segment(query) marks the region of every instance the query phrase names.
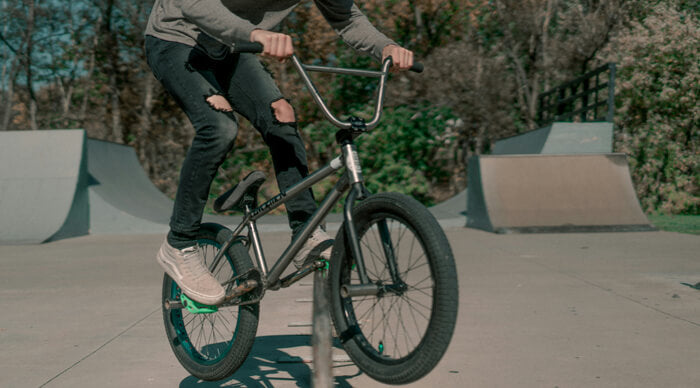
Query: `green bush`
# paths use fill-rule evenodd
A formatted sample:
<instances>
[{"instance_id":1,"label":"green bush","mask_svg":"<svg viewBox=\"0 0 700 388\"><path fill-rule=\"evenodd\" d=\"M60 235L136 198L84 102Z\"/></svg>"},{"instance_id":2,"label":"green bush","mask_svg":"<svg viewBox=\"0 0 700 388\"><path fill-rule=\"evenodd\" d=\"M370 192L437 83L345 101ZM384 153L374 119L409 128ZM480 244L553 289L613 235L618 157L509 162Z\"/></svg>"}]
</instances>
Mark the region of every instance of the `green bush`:
<instances>
[{"instance_id":1,"label":"green bush","mask_svg":"<svg viewBox=\"0 0 700 388\"><path fill-rule=\"evenodd\" d=\"M410 195L427 205L432 204L431 187L449 180L451 171L447 168L453 154L457 133L451 126L456 120L449 109L428 106L420 108L397 107L386 112L382 125L376 130L358 139L358 148L362 151L363 169L367 178L367 186L370 191L377 192L393 191Z\"/></svg>"},{"instance_id":2,"label":"green bush","mask_svg":"<svg viewBox=\"0 0 700 388\"><path fill-rule=\"evenodd\" d=\"M449 109L424 106L388 108L384 110L382 120L376 129L357 138L356 142L367 187L372 192L398 192L410 195L427 205L432 204L431 187L449 180L451 172L447 167L453 155L457 134L453 127L457 121ZM317 146L329 160L338 153L333 139L336 128L325 122L320 122L305 126L302 130L309 134ZM369 116L372 112L365 110L360 116Z\"/></svg>"},{"instance_id":3,"label":"green bush","mask_svg":"<svg viewBox=\"0 0 700 388\"><path fill-rule=\"evenodd\" d=\"M611 47L618 53L614 58L618 63L616 124L620 129L616 141L616 149L630 156L631 170L641 204L647 212L655 211L670 214L698 214L700 210L700 190L698 186L700 174L700 109L697 104L700 93L700 56L697 42L700 42L700 30L697 15L662 4L657 6L642 21L633 23L629 29L614 40Z\"/></svg>"}]
</instances>

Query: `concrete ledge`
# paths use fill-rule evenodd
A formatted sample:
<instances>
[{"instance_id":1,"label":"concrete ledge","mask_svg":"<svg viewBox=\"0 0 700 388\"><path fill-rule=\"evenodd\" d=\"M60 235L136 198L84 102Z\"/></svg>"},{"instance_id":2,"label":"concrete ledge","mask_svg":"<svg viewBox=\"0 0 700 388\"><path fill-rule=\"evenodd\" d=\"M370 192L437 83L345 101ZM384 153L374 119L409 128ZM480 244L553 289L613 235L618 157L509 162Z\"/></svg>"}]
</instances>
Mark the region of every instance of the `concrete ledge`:
<instances>
[{"instance_id":1,"label":"concrete ledge","mask_svg":"<svg viewBox=\"0 0 700 388\"><path fill-rule=\"evenodd\" d=\"M495 142L492 154L497 155L528 154L569 154L592 153L612 153L613 123L609 122L572 123L564 122L558 122L545 127L532 131L506 138Z\"/></svg>"}]
</instances>

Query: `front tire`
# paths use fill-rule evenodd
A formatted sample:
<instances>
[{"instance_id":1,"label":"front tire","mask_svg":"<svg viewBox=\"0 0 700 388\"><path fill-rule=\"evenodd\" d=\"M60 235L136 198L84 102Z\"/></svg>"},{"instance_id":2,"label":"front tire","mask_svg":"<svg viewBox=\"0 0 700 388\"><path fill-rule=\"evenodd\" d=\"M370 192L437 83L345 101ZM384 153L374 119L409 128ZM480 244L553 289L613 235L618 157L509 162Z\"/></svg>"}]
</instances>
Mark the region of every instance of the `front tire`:
<instances>
[{"instance_id":1,"label":"front tire","mask_svg":"<svg viewBox=\"0 0 700 388\"><path fill-rule=\"evenodd\" d=\"M259 314L259 304L225 307L216 312L207 314L190 314L187 309L165 309L165 300L179 300L181 291L175 282L166 274L164 277L162 295L164 324L167 337L175 356L184 368L195 377L210 381L223 379L234 373L246 359L251 349L256 336ZM247 250L241 243L233 243L213 274L222 283L236 275L243 273L253 266ZM219 250L231 234L230 230L218 224L202 224L197 240L204 255L205 265L209 266Z\"/></svg>"},{"instance_id":2,"label":"front tire","mask_svg":"<svg viewBox=\"0 0 700 388\"><path fill-rule=\"evenodd\" d=\"M421 204L410 197L395 193L376 194L356 205L353 217L369 280L383 289L378 295L343 297L340 292L343 285L360 285L359 276L350 250L344 226L338 231L330 265L329 283L331 299L331 311L335 327L347 353L364 373L381 382L391 384L406 384L423 377L435 367L446 351L453 333L457 317L458 295L457 275L453 257L447 238L432 214ZM387 256L395 256L398 278L391 276Z\"/></svg>"}]
</instances>

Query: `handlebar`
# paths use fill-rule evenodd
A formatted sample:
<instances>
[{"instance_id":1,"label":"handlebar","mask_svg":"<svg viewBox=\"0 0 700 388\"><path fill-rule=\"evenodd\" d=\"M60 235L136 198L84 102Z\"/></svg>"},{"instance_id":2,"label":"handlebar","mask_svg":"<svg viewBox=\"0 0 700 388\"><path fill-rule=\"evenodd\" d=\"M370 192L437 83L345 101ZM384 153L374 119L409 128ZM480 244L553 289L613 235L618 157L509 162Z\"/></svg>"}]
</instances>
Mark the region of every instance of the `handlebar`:
<instances>
[{"instance_id":1,"label":"handlebar","mask_svg":"<svg viewBox=\"0 0 700 388\"><path fill-rule=\"evenodd\" d=\"M312 97L316 103L321 109L324 115L332 124L341 129L353 129L357 125L348 121L343 121L334 116L325 103L308 75L308 71L342 74L348 75L368 77L376 77L380 78L374 114L371 120L364 124L363 130L370 130L374 128L380 120L385 92L385 84L391 67L393 63L393 59L389 56L384 60L381 71L342 68L336 67L303 65L294 53L291 58L294 65L308 89ZM263 52L263 45L257 42L240 42L235 44L234 49L234 53L250 53L257 54ZM423 63L415 62L409 70L420 74L424 69Z\"/></svg>"},{"instance_id":2,"label":"handlebar","mask_svg":"<svg viewBox=\"0 0 700 388\"><path fill-rule=\"evenodd\" d=\"M234 53L250 53L257 54L262 53L264 49L263 45L257 42L239 42L234 45ZM423 72L424 68L423 64L419 62L414 62L413 66L409 70L413 72L419 73Z\"/></svg>"}]
</instances>

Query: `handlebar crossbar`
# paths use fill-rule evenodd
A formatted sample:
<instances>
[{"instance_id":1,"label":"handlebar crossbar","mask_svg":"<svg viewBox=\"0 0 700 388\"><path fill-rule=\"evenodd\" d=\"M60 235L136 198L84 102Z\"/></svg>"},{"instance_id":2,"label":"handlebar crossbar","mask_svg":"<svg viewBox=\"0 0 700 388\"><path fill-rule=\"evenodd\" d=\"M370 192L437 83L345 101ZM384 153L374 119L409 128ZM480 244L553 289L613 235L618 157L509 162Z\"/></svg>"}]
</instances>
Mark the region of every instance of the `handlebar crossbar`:
<instances>
[{"instance_id":1,"label":"handlebar crossbar","mask_svg":"<svg viewBox=\"0 0 700 388\"><path fill-rule=\"evenodd\" d=\"M330 73L349 75L355 76L372 77L381 77L385 72L379 71L367 70L359 69L343 68L322 66L310 65L302 65L305 70L308 71Z\"/></svg>"},{"instance_id":2,"label":"handlebar crossbar","mask_svg":"<svg viewBox=\"0 0 700 388\"><path fill-rule=\"evenodd\" d=\"M379 78L379 86L376 100L374 113L372 119L363 126L362 130L371 130L377 125L381 117L385 92L385 84L393 61L391 57L387 57L383 62L381 71L310 65L302 64L295 54L291 56L293 64L307 87L312 97L321 110L327 120L340 129L356 129L357 123L354 121L343 121L339 119L331 112L310 78L307 72L321 72L357 76ZM259 53L263 52L263 45L257 42L240 42L235 44L234 48L234 52L239 53ZM422 63L416 62L409 70L419 73L423 71L423 67Z\"/></svg>"},{"instance_id":3,"label":"handlebar crossbar","mask_svg":"<svg viewBox=\"0 0 700 388\"><path fill-rule=\"evenodd\" d=\"M312 97L321 110L325 117L335 126L341 129L351 129L355 126L349 121L342 121L332 114L320 95L308 74L306 70L312 71L316 71L373 77L380 77L379 88L375 105L375 111L371 120L365 124L365 129L369 130L375 127L380 120L385 92L385 84L389 69L392 63L391 58L387 58L382 67L382 71L377 71L337 68L321 66L307 66L302 64L295 54L291 57L293 63L307 87Z\"/></svg>"}]
</instances>

